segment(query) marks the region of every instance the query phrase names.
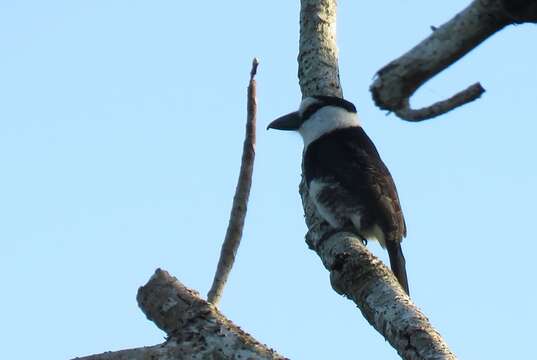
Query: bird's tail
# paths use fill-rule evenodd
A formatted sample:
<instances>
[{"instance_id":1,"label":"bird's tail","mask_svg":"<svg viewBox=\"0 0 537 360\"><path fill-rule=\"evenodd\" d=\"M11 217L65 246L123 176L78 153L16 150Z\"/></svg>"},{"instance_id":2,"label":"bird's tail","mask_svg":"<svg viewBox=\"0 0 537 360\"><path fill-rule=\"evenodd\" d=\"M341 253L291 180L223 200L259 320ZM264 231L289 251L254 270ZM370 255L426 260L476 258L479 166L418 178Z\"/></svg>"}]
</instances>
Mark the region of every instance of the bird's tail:
<instances>
[{"instance_id":1,"label":"bird's tail","mask_svg":"<svg viewBox=\"0 0 537 360\"><path fill-rule=\"evenodd\" d=\"M407 294L409 294L408 280L407 279L405 260L401 247L400 241L386 241L386 245L388 252L392 271L398 280L400 284Z\"/></svg>"}]
</instances>

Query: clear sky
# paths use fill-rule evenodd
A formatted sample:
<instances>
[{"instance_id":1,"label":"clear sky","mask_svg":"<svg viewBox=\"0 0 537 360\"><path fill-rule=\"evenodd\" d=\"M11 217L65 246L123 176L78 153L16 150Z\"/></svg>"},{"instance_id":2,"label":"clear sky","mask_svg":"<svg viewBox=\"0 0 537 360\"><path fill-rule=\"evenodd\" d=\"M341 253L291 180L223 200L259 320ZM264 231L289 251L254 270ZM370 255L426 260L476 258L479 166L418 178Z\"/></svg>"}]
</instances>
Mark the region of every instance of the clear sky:
<instances>
[{"instance_id":1,"label":"clear sky","mask_svg":"<svg viewBox=\"0 0 537 360\"><path fill-rule=\"evenodd\" d=\"M221 305L222 312L261 341L293 359L362 358L397 359L395 352L366 322L354 305L331 290L326 269L304 242L305 228L298 191L302 145L298 135L263 130L270 120L299 106L300 94L297 80L298 0L213 2L189 1L23 1L4 0L0 4L0 272L2 286L0 335L5 359L59 359L161 343L164 336L139 310L135 299L137 288L146 282L158 266L168 270L188 286L204 294L208 291L226 227L239 166L245 116L245 94L252 56L259 56L259 127L255 175L243 241ZM403 243L412 296L461 359L531 358L534 354L535 299L537 295L535 276L537 179L535 102L537 97L537 27L528 25L511 27L499 33L419 91L413 103L423 105L442 99L478 80L488 90L480 100L437 119L417 124L405 122L374 107L368 88L376 71L430 34L430 26L442 24L471 1L340 1L338 28L341 76L345 97L355 103L363 123L395 178L406 217L409 235ZM386 259L380 246L370 243L370 250Z\"/></svg>"}]
</instances>

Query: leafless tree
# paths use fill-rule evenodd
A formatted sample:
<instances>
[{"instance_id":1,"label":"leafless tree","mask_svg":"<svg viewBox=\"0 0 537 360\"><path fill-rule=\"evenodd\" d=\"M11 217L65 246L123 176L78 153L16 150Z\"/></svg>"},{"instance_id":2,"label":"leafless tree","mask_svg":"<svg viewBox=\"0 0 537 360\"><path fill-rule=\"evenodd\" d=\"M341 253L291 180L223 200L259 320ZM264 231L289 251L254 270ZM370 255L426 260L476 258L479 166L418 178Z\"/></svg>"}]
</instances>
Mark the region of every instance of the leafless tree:
<instances>
[{"instance_id":1,"label":"leafless tree","mask_svg":"<svg viewBox=\"0 0 537 360\"><path fill-rule=\"evenodd\" d=\"M284 359L284 357L254 339L221 314L216 306L232 264L241 235L250 185L254 151L255 119L255 62L250 80L247 130L240 176L227 235L222 251L222 255L208 303L194 291L187 288L165 271L158 269L145 286L138 290L138 303L149 319L168 334L167 342L154 346L106 353L80 358L85 360L154 359L247 359ZM334 290L354 301L368 322L383 335L404 359L456 359L442 338L399 286L391 272L351 233L342 232L326 237L327 227L316 214L302 182L300 188L308 229L306 240L309 247L317 253L330 274L331 283ZM380 69L371 89L374 100L380 108L395 112L400 118L410 121L419 121L440 115L481 96L484 90L479 83L475 84L448 99L421 109L410 109L409 98L422 84L469 52L485 39L509 24L525 22L537 22L537 0L474 0L468 7L445 24L433 30L431 35L405 54ZM299 66L299 81L303 96L314 95L342 95L339 76L335 26L336 22L336 0L301 0Z\"/></svg>"}]
</instances>

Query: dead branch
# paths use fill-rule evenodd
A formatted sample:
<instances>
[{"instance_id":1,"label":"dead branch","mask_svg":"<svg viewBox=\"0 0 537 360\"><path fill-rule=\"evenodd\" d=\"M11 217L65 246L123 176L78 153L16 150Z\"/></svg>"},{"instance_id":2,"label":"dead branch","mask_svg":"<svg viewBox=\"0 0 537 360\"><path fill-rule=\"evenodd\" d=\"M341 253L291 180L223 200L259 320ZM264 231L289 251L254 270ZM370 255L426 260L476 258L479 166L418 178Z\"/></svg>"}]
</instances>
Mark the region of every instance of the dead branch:
<instances>
[{"instance_id":1,"label":"dead branch","mask_svg":"<svg viewBox=\"0 0 537 360\"><path fill-rule=\"evenodd\" d=\"M479 98L486 90L477 82L447 99L420 109L412 109L410 105L410 97L427 81L454 63L489 37L509 24L524 22L537 22L537 6L535 0L521 0L517 1L501 0L474 0L469 6L443 25L434 29L432 34L405 54L389 63L378 71L377 77L370 88L374 101L378 107L395 113L402 119L409 121L421 121L435 117Z\"/></svg>"},{"instance_id":2,"label":"dead branch","mask_svg":"<svg viewBox=\"0 0 537 360\"><path fill-rule=\"evenodd\" d=\"M109 351L104 353L73 359L74 360L145 360L149 359L170 360L183 359L180 347L174 340L157 345L148 347L137 348L117 351L113 352Z\"/></svg>"},{"instance_id":3,"label":"dead branch","mask_svg":"<svg viewBox=\"0 0 537 360\"><path fill-rule=\"evenodd\" d=\"M247 92L247 118L245 136L240 172L235 194L233 199L233 203L229 222L212 286L208 294L208 301L215 305L218 305L229 274L233 265L237 251L241 241L251 186L255 155L256 127L256 112L257 108L256 97L256 84L255 77L259 63L257 58L254 57L250 74L250 80Z\"/></svg>"},{"instance_id":4,"label":"dead branch","mask_svg":"<svg viewBox=\"0 0 537 360\"><path fill-rule=\"evenodd\" d=\"M318 222L309 226L309 231L306 237L308 245L317 252L326 269L330 271L330 279L333 289L338 293L350 299L357 305L365 319L384 337L403 359L412 360L438 359L447 360L455 360L456 356L451 351L439 333L432 326L427 318L416 306L401 287L392 272L362 244L355 234L340 232L322 241L329 227L324 223ZM314 210L309 207L307 211ZM312 219L313 215L306 217Z\"/></svg>"},{"instance_id":5,"label":"dead branch","mask_svg":"<svg viewBox=\"0 0 537 360\"><path fill-rule=\"evenodd\" d=\"M342 232L338 233L323 241L329 226L317 215L315 207L309 198L306 184L303 178L300 188L308 231L306 238L311 249L315 250L330 273L332 287L339 293L354 301L370 324L383 335L404 359L456 359L449 349L441 337L401 288L390 270L364 247L356 235ZM303 97L314 95L331 95L342 96L339 78L335 25L336 21L336 0L301 0L301 20L299 66L299 78Z\"/></svg>"},{"instance_id":6,"label":"dead branch","mask_svg":"<svg viewBox=\"0 0 537 360\"><path fill-rule=\"evenodd\" d=\"M77 359L82 360L115 360L138 359L158 359L163 360L190 359L194 360L209 359L228 359L281 360L285 358L259 342L242 330L221 314L215 306L205 301L194 291L187 288L176 279L163 270L157 269L147 284L139 289L137 297L139 305L146 316L168 335L168 340L164 344L149 347L105 353Z\"/></svg>"},{"instance_id":7,"label":"dead branch","mask_svg":"<svg viewBox=\"0 0 537 360\"><path fill-rule=\"evenodd\" d=\"M303 96L324 94L342 97L342 92L339 75L339 70L337 62L338 56L338 49L336 43L336 23L330 20L335 19L337 7L330 1L302 0L300 14L300 36L298 62L298 73L299 83L302 90ZM310 93L305 93L303 89L308 89Z\"/></svg>"},{"instance_id":8,"label":"dead branch","mask_svg":"<svg viewBox=\"0 0 537 360\"><path fill-rule=\"evenodd\" d=\"M168 334L167 342L159 345L99 354L77 359L82 360L116 360L159 359L163 360L188 359L235 359L240 358L257 360L286 359L259 342L243 331L220 313L216 308L235 258L236 251L240 243L251 185L255 151L256 109L256 83L254 78L257 72L258 60L254 58L250 75L248 95L246 133L244 142L240 174L233 202L230 219L217 270L211 290L208 296L212 303L203 300L195 291L187 288L165 271L158 269L148 283L139 289L137 298L140 307L151 321Z\"/></svg>"}]
</instances>

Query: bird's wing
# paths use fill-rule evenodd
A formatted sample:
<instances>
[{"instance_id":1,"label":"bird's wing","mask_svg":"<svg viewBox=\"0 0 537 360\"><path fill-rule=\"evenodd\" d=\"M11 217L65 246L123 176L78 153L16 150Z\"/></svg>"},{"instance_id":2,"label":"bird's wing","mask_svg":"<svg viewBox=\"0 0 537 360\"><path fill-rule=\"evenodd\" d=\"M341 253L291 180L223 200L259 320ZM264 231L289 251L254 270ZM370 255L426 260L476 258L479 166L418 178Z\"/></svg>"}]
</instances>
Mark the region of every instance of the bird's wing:
<instances>
[{"instance_id":1,"label":"bird's wing","mask_svg":"<svg viewBox=\"0 0 537 360\"><path fill-rule=\"evenodd\" d=\"M390 173L380 157L376 148L373 143L361 127L338 130L331 132L329 142L326 136L320 138L308 147L306 154L315 166L305 174L308 181L314 177L320 177L324 174L330 174L333 178L332 180L340 184L363 206L378 214L381 224L379 224L385 233L387 241L400 241L406 234L406 226L395 185Z\"/></svg>"}]
</instances>

